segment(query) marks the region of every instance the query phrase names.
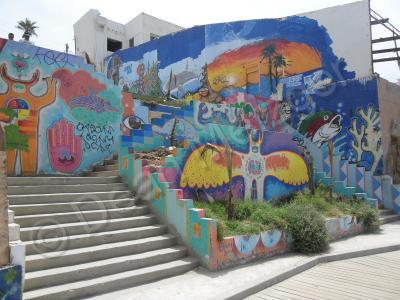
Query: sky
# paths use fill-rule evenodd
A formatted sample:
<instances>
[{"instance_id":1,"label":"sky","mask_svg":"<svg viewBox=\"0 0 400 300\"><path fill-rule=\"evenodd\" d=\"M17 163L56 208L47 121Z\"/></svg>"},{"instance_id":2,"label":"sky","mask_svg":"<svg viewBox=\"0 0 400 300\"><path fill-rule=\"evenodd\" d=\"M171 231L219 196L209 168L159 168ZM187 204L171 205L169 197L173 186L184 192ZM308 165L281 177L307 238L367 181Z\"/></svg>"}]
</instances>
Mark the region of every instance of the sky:
<instances>
[{"instance_id":1,"label":"sky","mask_svg":"<svg viewBox=\"0 0 400 300\"><path fill-rule=\"evenodd\" d=\"M140 13L143 12L187 28L197 25L251 19L283 17L316 10L332 6L354 2L354 0L250 0L243 1L233 0L203 0L199 1L185 0L102 0L0 0L0 37L7 37L9 32L14 32L18 41L22 32L15 28L17 22L27 17L36 22L40 28L36 31L39 36L32 39L36 45L61 51L65 51L65 44L68 43L72 52L74 48L73 33L73 24L85 13L90 9L98 9L103 16L124 24ZM371 7L385 18L389 18L391 23L400 29L400 0L371 0ZM400 79L400 67L396 61L374 64L375 71L388 80L395 82ZM373 26L373 38L389 36L389 32L379 26ZM374 45L375 50L386 46L393 48L393 42L386 44Z\"/></svg>"}]
</instances>

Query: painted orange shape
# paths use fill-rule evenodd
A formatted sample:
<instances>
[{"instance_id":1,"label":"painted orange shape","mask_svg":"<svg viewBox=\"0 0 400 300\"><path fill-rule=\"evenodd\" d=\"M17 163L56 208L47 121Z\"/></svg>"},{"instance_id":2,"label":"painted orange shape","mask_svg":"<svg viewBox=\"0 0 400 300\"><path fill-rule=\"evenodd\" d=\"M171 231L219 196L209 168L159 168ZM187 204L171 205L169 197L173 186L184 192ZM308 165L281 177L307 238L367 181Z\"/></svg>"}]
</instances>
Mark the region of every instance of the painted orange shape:
<instances>
[{"instance_id":1,"label":"painted orange shape","mask_svg":"<svg viewBox=\"0 0 400 300\"><path fill-rule=\"evenodd\" d=\"M197 239L201 239L201 225L198 223L196 223L192 225L192 228L193 236L199 238Z\"/></svg>"}]
</instances>

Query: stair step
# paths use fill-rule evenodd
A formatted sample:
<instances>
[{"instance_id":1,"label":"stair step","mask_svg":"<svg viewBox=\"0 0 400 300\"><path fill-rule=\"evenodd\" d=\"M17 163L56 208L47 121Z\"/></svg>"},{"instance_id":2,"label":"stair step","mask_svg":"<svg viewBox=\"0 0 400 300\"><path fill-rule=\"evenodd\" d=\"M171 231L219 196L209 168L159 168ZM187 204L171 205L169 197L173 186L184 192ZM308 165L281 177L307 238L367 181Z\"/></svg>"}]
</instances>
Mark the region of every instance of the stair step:
<instances>
[{"instance_id":1,"label":"stair step","mask_svg":"<svg viewBox=\"0 0 400 300\"><path fill-rule=\"evenodd\" d=\"M389 209L379 209L379 215L381 216L392 215L394 214L393 210Z\"/></svg>"},{"instance_id":2,"label":"stair step","mask_svg":"<svg viewBox=\"0 0 400 300\"><path fill-rule=\"evenodd\" d=\"M108 171L119 170L119 168L118 164L112 164L108 165L100 165L93 167L94 171Z\"/></svg>"},{"instance_id":3,"label":"stair step","mask_svg":"<svg viewBox=\"0 0 400 300\"><path fill-rule=\"evenodd\" d=\"M26 273L25 278L25 291L72 282L89 279L96 277L108 275L164 263L184 257L186 254L186 248L181 246L177 246L175 247L165 248L147 252L113 258L97 261L57 268L50 269L31 272Z\"/></svg>"},{"instance_id":4,"label":"stair step","mask_svg":"<svg viewBox=\"0 0 400 300\"><path fill-rule=\"evenodd\" d=\"M378 209L379 201L377 199L373 198L366 198L364 201L372 207Z\"/></svg>"},{"instance_id":5,"label":"stair step","mask_svg":"<svg viewBox=\"0 0 400 300\"><path fill-rule=\"evenodd\" d=\"M96 200L107 200L114 199L127 198L131 197L132 192L125 190L127 191L114 191L100 192L78 193L38 194L22 195L8 195L8 199L11 205L29 204L52 203L76 202Z\"/></svg>"},{"instance_id":6,"label":"stair step","mask_svg":"<svg viewBox=\"0 0 400 300\"><path fill-rule=\"evenodd\" d=\"M39 254L43 254L50 251L58 251L62 250L66 251L78 248L94 246L100 244L107 244L150 237L166 233L167 229L166 225L150 225L152 226L139 227L114 231L108 231L96 233L85 234L70 236L67 235L62 237L48 238L41 240L37 240L24 242L26 248L26 252L28 255Z\"/></svg>"},{"instance_id":7,"label":"stair step","mask_svg":"<svg viewBox=\"0 0 400 300\"><path fill-rule=\"evenodd\" d=\"M109 171L103 171L89 172L87 175L87 176L92 177L96 177L113 176L119 176L119 170L113 170Z\"/></svg>"},{"instance_id":8,"label":"stair step","mask_svg":"<svg viewBox=\"0 0 400 300\"><path fill-rule=\"evenodd\" d=\"M82 211L61 213L41 214L18 216L15 217L15 222L23 227L44 226L49 225L53 225L65 223L82 222L111 219L116 218L124 218L147 214L148 210L148 206L134 206L127 208L107 209L87 211Z\"/></svg>"},{"instance_id":9,"label":"stair step","mask_svg":"<svg viewBox=\"0 0 400 300\"><path fill-rule=\"evenodd\" d=\"M158 236L109 244L103 244L82 248L50 252L45 254L26 255L26 271L28 272L52 268L68 266L116 257L140 253L173 246L176 244L176 236L169 234L166 234Z\"/></svg>"},{"instance_id":10,"label":"stair step","mask_svg":"<svg viewBox=\"0 0 400 300\"><path fill-rule=\"evenodd\" d=\"M367 198L367 194L365 193L354 193L355 197L358 199L362 200Z\"/></svg>"},{"instance_id":11,"label":"stair step","mask_svg":"<svg viewBox=\"0 0 400 300\"><path fill-rule=\"evenodd\" d=\"M103 293L118 289L125 288L168 277L184 273L196 267L198 263L194 258L185 258L183 259L175 260L171 262L160 264L154 266L128 271L87 280L70 283L36 290L24 293L24 299L56 299L60 300L67 299L76 299L91 296L97 294Z\"/></svg>"},{"instance_id":12,"label":"stair step","mask_svg":"<svg viewBox=\"0 0 400 300\"><path fill-rule=\"evenodd\" d=\"M72 212L92 210L100 210L118 208L122 208L131 207L135 205L135 200L131 198L124 198L122 199L105 200L95 201L86 201L74 202L56 203L34 204L10 205L10 209L14 211L17 216L25 215L42 214L55 213Z\"/></svg>"},{"instance_id":13,"label":"stair step","mask_svg":"<svg viewBox=\"0 0 400 300\"><path fill-rule=\"evenodd\" d=\"M394 214L390 215L385 215L380 217L380 222L381 224L385 224L393 222L398 221L400 220L400 215Z\"/></svg>"},{"instance_id":14,"label":"stair step","mask_svg":"<svg viewBox=\"0 0 400 300\"><path fill-rule=\"evenodd\" d=\"M345 187L345 194L346 194L345 196L349 198L352 198L354 194L355 194L357 189L354 187Z\"/></svg>"},{"instance_id":15,"label":"stair step","mask_svg":"<svg viewBox=\"0 0 400 300\"><path fill-rule=\"evenodd\" d=\"M54 225L30 227L25 227L20 229L21 241L29 241L42 238L40 237L61 237L67 235L71 236L75 235L108 231L120 230L125 229L143 226L147 226L155 224L157 220L156 215L144 215L135 217L127 218L109 219L96 221L67 223L62 224L62 228L59 224Z\"/></svg>"},{"instance_id":16,"label":"stair step","mask_svg":"<svg viewBox=\"0 0 400 300\"><path fill-rule=\"evenodd\" d=\"M87 184L103 184L118 183L123 180L118 176L106 176L104 177L8 177L7 182L9 186L15 186L38 185L66 185Z\"/></svg>"},{"instance_id":17,"label":"stair step","mask_svg":"<svg viewBox=\"0 0 400 300\"><path fill-rule=\"evenodd\" d=\"M108 159L110 160L105 160L104 163L104 165L118 165L119 162L118 159Z\"/></svg>"},{"instance_id":18,"label":"stair step","mask_svg":"<svg viewBox=\"0 0 400 300\"><path fill-rule=\"evenodd\" d=\"M116 191L125 191L127 190L126 186L122 183L108 183L106 184L88 184L66 185L37 185L15 186L8 186L8 195L18 195L35 194L68 193L76 193L93 192Z\"/></svg>"}]
</instances>

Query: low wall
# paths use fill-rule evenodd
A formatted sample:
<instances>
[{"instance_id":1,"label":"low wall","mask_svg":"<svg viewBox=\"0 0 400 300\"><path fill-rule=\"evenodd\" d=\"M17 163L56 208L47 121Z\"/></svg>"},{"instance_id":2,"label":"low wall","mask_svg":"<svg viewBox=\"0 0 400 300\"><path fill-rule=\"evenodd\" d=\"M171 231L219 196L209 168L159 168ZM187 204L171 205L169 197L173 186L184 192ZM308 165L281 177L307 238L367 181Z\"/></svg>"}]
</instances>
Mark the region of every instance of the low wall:
<instances>
[{"instance_id":1,"label":"low wall","mask_svg":"<svg viewBox=\"0 0 400 300\"><path fill-rule=\"evenodd\" d=\"M211 269L222 269L256 260L265 258L290 251L292 242L290 235L280 230L271 230L252 235L243 235L224 238L222 241L216 241L214 236L211 236L212 244ZM364 232L362 224L357 222L356 218L351 216L344 216L344 217L333 219L327 219L325 225L327 229L328 236L328 240L332 241Z\"/></svg>"},{"instance_id":2,"label":"low wall","mask_svg":"<svg viewBox=\"0 0 400 300\"><path fill-rule=\"evenodd\" d=\"M149 201L151 208L161 221L171 226L177 233L182 243L188 247L191 254L199 258L202 265L211 270L223 269L246 262L271 256L289 251L291 244L290 237L284 232L277 230L269 231L254 235L229 237L225 238L220 242L217 238L217 221L205 217L204 209L194 209L193 200L185 198L184 189L175 188L176 177L182 174L176 171L179 167L180 158L185 156L187 149L177 148L174 152L174 156L166 156L161 166L152 165L149 161L139 159L135 152L144 149L139 147L126 147L122 141L119 155L120 174L131 189L135 191L137 197ZM328 232L329 240L333 240L362 232L362 225L357 223L356 219L348 216L338 219L327 220L326 225ZM151 146L162 142L156 137L147 137Z\"/></svg>"}]
</instances>

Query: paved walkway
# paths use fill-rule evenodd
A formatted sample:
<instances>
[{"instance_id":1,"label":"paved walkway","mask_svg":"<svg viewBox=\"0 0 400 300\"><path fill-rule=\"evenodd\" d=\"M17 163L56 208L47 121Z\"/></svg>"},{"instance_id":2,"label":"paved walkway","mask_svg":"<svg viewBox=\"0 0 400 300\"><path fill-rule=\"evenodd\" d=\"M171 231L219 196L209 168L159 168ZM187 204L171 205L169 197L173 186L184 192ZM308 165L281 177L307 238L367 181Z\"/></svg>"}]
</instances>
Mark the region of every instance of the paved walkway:
<instances>
[{"instance_id":1,"label":"paved walkway","mask_svg":"<svg viewBox=\"0 0 400 300\"><path fill-rule=\"evenodd\" d=\"M378 233L361 235L332 243L328 252L321 255L310 256L295 254L276 256L271 259L255 262L242 266L218 272L210 272L202 267L182 275L135 287L106 294L92 299L101 300L107 300L111 299L126 300L138 299L145 300L168 300L225 299L242 299L311 268L322 261L333 261L380 253L389 250L400 250L400 222L394 222L382 226L382 230Z\"/></svg>"},{"instance_id":2,"label":"paved walkway","mask_svg":"<svg viewBox=\"0 0 400 300\"><path fill-rule=\"evenodd\" d=\"M322 264L253 295L245 299L248 300L302 300L319 299L323 300L328 299L340 300L349 299L359 300L375 299L379 300L384 299L400 299L400 251L387 253Z\"/></svg>"}]
</instances>

